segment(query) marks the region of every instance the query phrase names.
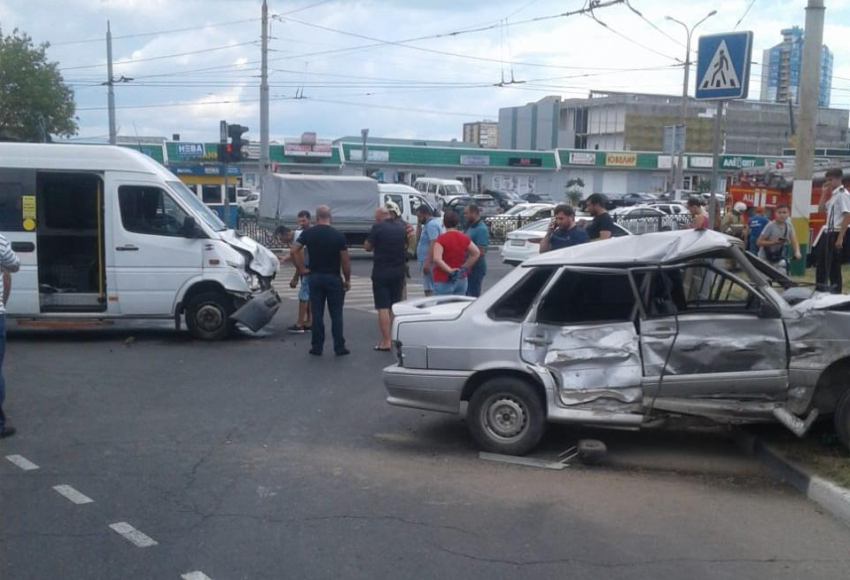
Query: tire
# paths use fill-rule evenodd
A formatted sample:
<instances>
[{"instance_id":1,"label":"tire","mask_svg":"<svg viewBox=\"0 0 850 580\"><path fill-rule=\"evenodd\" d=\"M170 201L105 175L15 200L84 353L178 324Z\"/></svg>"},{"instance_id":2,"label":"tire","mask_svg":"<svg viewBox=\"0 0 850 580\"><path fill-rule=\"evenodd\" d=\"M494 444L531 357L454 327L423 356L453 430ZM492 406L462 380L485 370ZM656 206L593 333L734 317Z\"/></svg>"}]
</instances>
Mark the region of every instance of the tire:
<instances>
[{"instance_id":1,"label":"tire","mask_svg":"<svg viewBox=\"0 0 850 580\"><path fill-rule=\"evenodd\" d=\"M840 441L850 450L850 390L848 390L838 401L834 414L834 424L837 435Z\"/></svg>"},{"instance_id":2,"label":"tire","mask_svg":"<svg viewBox=\"0 0 850 580\"><path fill-rule=\"evenodd\" d=\"M224 339L233 330L234 325L229 319L231 312L230 300L225 294L217 292L204 292L192 298L186 308L186 323L191 334L196 338L207 341L216 341Z\"/></svg>"},{"instance_id":3,"label":"tire","mask_svg":"<svg viewBox=\"0 0 850 580\"><path fill-rule=\"evenodd\" d=\"M525 455L536 447L544 434L546 426L546 417L543 400L534 387L522 380L515 378L507 377L488 380L475 391L469 403L467 419L469 429L473 437L482 449L489 452L511 455Z\"/></svg>"}]
</instances>

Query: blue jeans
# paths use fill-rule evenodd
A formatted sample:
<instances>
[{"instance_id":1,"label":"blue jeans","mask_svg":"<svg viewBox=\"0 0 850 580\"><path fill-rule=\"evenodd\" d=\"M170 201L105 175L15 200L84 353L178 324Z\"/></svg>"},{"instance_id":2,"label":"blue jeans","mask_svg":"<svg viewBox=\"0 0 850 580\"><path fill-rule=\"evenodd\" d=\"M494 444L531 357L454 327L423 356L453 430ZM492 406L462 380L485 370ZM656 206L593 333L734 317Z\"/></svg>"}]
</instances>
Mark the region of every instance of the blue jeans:
<instances>
[{"instance_id":1,"label":"blue jeans","mask_svg":"<svg viewBox=\"0 0 850 580\"><path fill-rule=\"evenodd\" d=\"M5 380L2 373L2 366L4 361L6 336L5 332L6 322L5 315L0 314L0 431L5 427L5 422L6 418L2 408L5 397Z\"/></svg>"},{"instance_id":2,"label":"blue jeans","mask_svg":"<svg viewBox=\"0 0 850 580\"><path fill-rule=\"evenodd\" d=\"M309 283L310 301L312 316L312 350L316 352L322 352L325 340L324 314L326 301L331 320L331 327L335 352L339 353L345 350L345 340L343 336L343 309L345 293L342 278L337 274L311 272Z\"/></svg>"},{"instance_id":3,"label":"blue jeans","mask_svg":"<svg viewBox=\"0 0 850 580\"><path fill-rule=\"evenodd\" d=\"M468 279L464 279L459 279L453 282L452 281L444 282L435 282L435 295L467 295Z\"/></svg>"},{"instance_id":4,"label":"blue jeans","mask_svg":"<svg viewBox=\"0 0 850 580\"><path fill-rule=\"evenodd\" d=\"M468 286L466 291L466 295L472 297L478 297L481 295L482 291L483 280L487 271L486 262L483 255L474 265L468 276Z\"/></svg>"}]
</instances>

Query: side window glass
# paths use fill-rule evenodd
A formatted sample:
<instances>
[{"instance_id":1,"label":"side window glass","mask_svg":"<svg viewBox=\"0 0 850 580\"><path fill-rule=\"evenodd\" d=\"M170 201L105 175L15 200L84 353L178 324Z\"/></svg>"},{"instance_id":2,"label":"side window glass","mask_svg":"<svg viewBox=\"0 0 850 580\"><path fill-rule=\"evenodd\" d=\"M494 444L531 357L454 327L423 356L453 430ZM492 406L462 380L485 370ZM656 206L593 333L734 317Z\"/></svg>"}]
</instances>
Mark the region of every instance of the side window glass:
<instances>
[{"instance_id":1,"label":"side window glass","mask_svg":"<svg viewBox=\"0 0 850 580\"><path fill-rule=\"evenodd\" d=\"M750 312L757 307L757 297L745 287L725 274L706 265L691 265L679 269L662 271L653 275L650 287L647 309L650 315L656 317L687 313L709 313Z\"/></svg>"},{"instance_id":2,"label":"side window glass","mask_svg":"<svg viewBox=\"0 0 850 580\"><path fill-rule=\"evenodd\" d=\"M623 322L633 320L636 310L636 300L627 274L597 274L566 270L543 298L537 314L537 322L560 326L606 322Z\"/></svg>"},{"instance_id":3,"label":"side window glass","mask_svg":"<svg viewBox=\"0 0 850 580\"><path fill-rule=\"evenodd\" d=\"M437 191L437 185L433 183L430 183L429 182L427 191L430 193L436 193Z\"/></svg>"},{"instance_id":4,"label":"side window glass","mask_svg":"<svg viewBox=\"0 0 850 580\"><path fill-rule=\"evenodd\" d=\"M171 197L160 188L143 186L120 186L119 191L119 202L122 225L126 231L141 234L168 236L182 236L184 220L187 216Z\"/></svg>"},{"instance_id":5,"label":"side window glass","mask_svg":"<svg viewBox=\"0 0 850 580\"><path fill-rule=\"evenodd\" d=\"M7 183L0 182L0 228L3 232L16 231L24 231L22 214L24 188L22 183Z\"/></svg>"},{"instance_id":6,"label":"side window glass","mask_svg":"<svg viewBox=\"0 0 850 580\"><path fill-rule=\"evenodd\" d=\"M489 315L492 319L521 322L525 319L536 297L554 272L554 268L534 268L497 302L490 308Z\"/></svg>"}]
</instances>

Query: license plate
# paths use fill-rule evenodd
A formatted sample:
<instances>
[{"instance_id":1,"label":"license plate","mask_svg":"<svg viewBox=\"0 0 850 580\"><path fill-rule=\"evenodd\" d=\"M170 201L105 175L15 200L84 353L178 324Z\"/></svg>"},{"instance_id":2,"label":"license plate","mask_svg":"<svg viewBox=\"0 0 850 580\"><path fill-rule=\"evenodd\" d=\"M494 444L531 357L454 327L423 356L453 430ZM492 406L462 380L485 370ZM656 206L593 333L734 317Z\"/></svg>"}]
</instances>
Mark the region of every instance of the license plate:
<instances>
[{"instance_id":1,"label":"license plate","mask_svg":"<svg viewBox=\"0 0 850 580\"><path fill-rule=\"evenodd\" d=\"M512 240L511 243L512 246L523 246L525 245L525 241L523 240Z\"/></svg>"}]
</instances>

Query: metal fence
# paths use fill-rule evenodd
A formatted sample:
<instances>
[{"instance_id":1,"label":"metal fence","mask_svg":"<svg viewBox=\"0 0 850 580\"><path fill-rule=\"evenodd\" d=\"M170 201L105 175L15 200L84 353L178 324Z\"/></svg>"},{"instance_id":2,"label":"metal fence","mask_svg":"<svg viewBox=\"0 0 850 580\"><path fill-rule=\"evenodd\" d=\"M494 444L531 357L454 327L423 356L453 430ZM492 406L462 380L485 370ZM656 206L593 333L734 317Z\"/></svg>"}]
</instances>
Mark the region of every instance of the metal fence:
<instances>
[{"instance_id":1,"label":"metal fence","mask_svg":"<svg viewBox=\"0 0 850 580\"><path fill-rule=\"evenodd\" d=\"M682 229L687 227L691 220L690 216L686 214L680 215L669 215L654 217L644 217L612 216L615 222L633 234L637 235L641 234ZM490 232L491 243L499 244L505 241L509 233L539 219L526 217L498 215L484 218ZM250 237L266 247L273 250L283 249L284 245L279 242L274 235L274 230L260 225L256 218L246 217L239 217L237 228L241 233Z\"/></svg>"},{"instance_id":2,"label":"metal fence","mask_svg":"<svg viewBox=\"0 0 850 580\"><path fill-rule=\"evenodd\" d=\"M237 226L237 230L241 233L253 239L262 245L270 249L275 250L283 249L284 245L274 236L274 229L261 226L256 218L244 216L240 216Z\"/></svg>"}]
</instances>

